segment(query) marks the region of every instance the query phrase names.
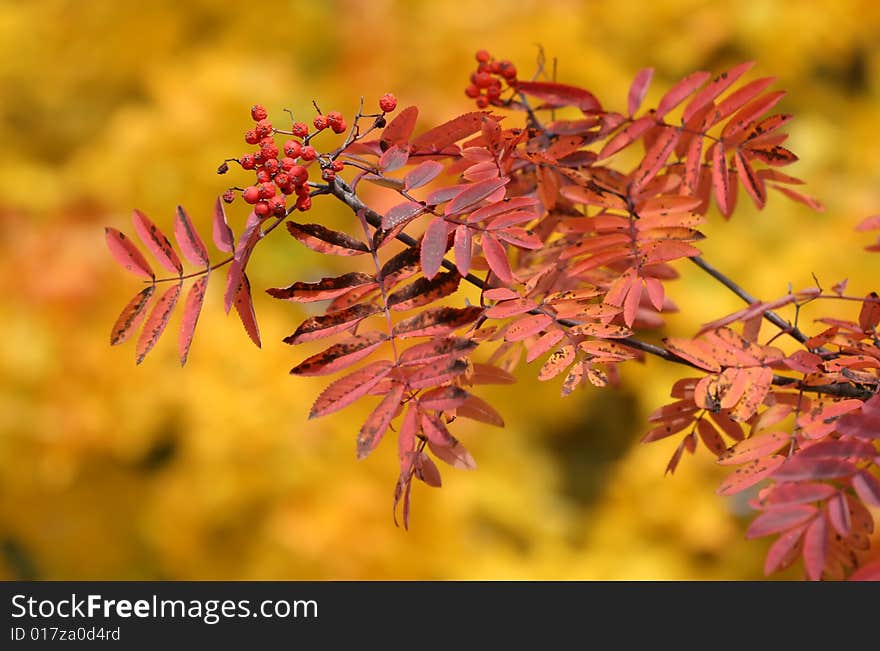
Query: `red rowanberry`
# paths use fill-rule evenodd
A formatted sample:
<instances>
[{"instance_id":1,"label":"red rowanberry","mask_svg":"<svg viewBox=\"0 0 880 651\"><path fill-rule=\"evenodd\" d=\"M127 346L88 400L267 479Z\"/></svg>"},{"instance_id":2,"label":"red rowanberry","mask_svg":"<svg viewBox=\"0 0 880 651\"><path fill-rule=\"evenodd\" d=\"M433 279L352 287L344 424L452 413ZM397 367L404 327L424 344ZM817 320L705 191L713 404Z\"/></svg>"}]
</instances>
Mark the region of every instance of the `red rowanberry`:
<instances>
[{"instance_id":1,"label":"red rowanberry","mask_svg":"<svg viewBox=\"0 0 880 651\"><path fill-rule=\"evenodd\" d=\"M465 92L466 96L472 98L477 98L480 94L480 90L475 84L471 84L466 87Z\"/></svg>"},{"instance_id":2,"label":"red rowanberry","mask_svg":"<svg viewBox=\"0 0 880 651\"><path fill-rule=\"evenodd\" d=\"M392 112L396 109L397 103L397 99L394 95L390 93L385 93L379 100L379 106L382 111L386 113Z\"/></svg>"},{"instance_id":3,"label":"red rowanberry","mask_svg":"<svg viewBox=\"0 0 880 651\"><path fill-rule=\"evenodd\" d=\"M323 180L329 183L335 180L336 176L336 172L330 168L322 170L322 176L321 174Z\"/></svg>"},{"instance_id":4,"label":"red rowanberry","mask_svg":"<svg viewBox=\"0 0 880 651\"><path fill-rule=\"evenodd\" d=\"M346 131L347 125L345 121L341 120L330 125L332 130L336 134L340 134Z\"/></svg>"},{"instance_id":5,"label":"red rowanberry","mask_svg":"<svg viewBox=\"0 0 880 651\"><path fill-rule=\"evenodd\" d=\"M273 127L270 121L266 119L263 119L257 122L256 131L260 138L268 137L273 131Z\"/></svg>"},{"instance_id":6,"label":"red rowanberry","mask_svg":"<svg viewBox=\"0 0 880 651\"><path fill-rule=\"evenodd\" d=\"M341 172L344 168L344 162L340 160L336 160L331 163L331 169L332 169L336 172Z\"/></svg>"},{"instance_id":7,"label":"red rowanberry","mask_svg":"<svg viewBox=\"0 0 880 651\"><path fill-rule=\"evenodd\" d=\"M319 131L321 131L327 128L328 124L326 116L320 114L314 118L313 123L314 127Z\"/></svg>"},{"instance_id":8,"label":"red rowanberry","mask_svg":"<svg viewBox=\"0 0 880 651\"><path fill-rule=\"evenodd\" d=\"M481 49L476 52L475 57L478 62L483 63L490 61L491 57L490 53L486 49Z\"/></svg>"},{"instance_id":9,"label":"red rowanberry","mask_svg":"<svg viewBox=\"0 0 880 651\"><path fill-rule=\"evenodd\" d=\"M270 213L274 214L276 216L280 217L284 215L285 211L286 203L286 199L282 196L275 196L270 199L267 202Z\"/></svg>"},{"instance_id":10,"label":"red rowanberry","mask_svg":"<svg viewBox=\"0 0 880 651\"><path fill-rule=\"evenodd\" d=\"M255 214L260 217L267 217L270 213L268 202L264 201L260 201L255 204L254 209Z\"/></svg>"},{"instance_id":11,"label":"red rowanberry","mask_svg":"<svg viewBox=\"0 0 880 651\"><path fill-rule=\"evenodd\" d=\"M300 185L305 182L308 178L308 170L304 166L298 165L294 165L288 172L288 176L296 185Z\"/></svg>"},{"instance_id":12,"label":"red rowanberry","mask_svg":"<svg viewBox=\"0 0 880 651\"><path fill-rule=\"evenodd\" d=\"M308 145L303 147L300 156L303 160L308 161L313 161L317 156L317 152L312 146Z\"/></svg>"},{"instance_id":13,"label":"red rowanberry","mask_svg":"<svg viewBox=\"0 0 880 651\"><path fill-rule=\"evenodd\" d=\"M239 160L241 167L246 170L251 170L255 168L255 163L253 154L244 154Z\"/></svg>"},{"instance_id":14,"label":"red rowanberry","mask_svg":"<svg viewBox=\"0 0 880 651\"><path fill-rule=\"evenodd\" d=\"M277 145L273 142L265 142L261 144L261 149L267 159L274 159L278 156L279 152Z\"/></svg>"},{"instance_id":15,"label":"red rowanberry","mask_svg":"<svg viewBox=\"0 0 880 651\"><path fill-rule=\"evenodd\" d=\"M284 152L287 157L298 158L300 154L302 147L301 143L292 139L288 139L284 144Z\"/></svg>"},{"instance_id":16,"label":"red rowanberry","mask_svg":"<svg viewBox=\"0 0 880 651\"><path fill-rule=\"evenodd\" d=\"M302 138L307 136L309 131L308 127L305 123L297 122L292 125L292 135Z\"/></svg>"},{"instance_id":17,"label":"red rowanberry","mask_svg":"<svg viewBox=\"0 0 880 651\"><path fill-rule=\"evenodd\" d=\"M260 188L256 186L250 186L242 192L242 197L245 202L249 204L255 204L259 201L260 197Z\"/></svg>"},{"instance_id":18,"label":"red rowanberry","mask_svg":"<svg viewBox=\"0 0 880 651\"><path fill-rule=\"evenodd\" d=\"M274 180L278 187L282 188L291 184L292 180L288 174L284 172L280 172L275 175Z\"/></svg>"},{"instance_id":19,"label":"red rowanberry","mask_svg":"<svg viewBox=\"0 0 880 651\"><path fill-rule=\"evenodd\" d=\"M297 209L303 212L308 211L311 207L311 198L308 196L302 196L297 199L296 204Z\"/></svg>"},{"instance_id":20,"label":"red rowanberry","mask_svg":"<svg viewBox=\"0 0 880 651\"><path fill-rule=\"evenodd\" d=\"M267 111L263 106L259 104L254 104L251 109L251 116L255 122L259 122L259 121L267 118Z\"/></svg>"},{"instance_id":21,"label":"red rowanberry","mask_svg":"<svg viewBox=\"0 0 880 651\"><path fill-rule=\"evenodd\" d=\"M296 164L295 158L290 157L286 157L281 159L280 163L281 169L289 172Z\"/></svg>"},{"instance_id":22,"label":"red rowanberry","mask_svg":"<svg viewBox=\"0 0 880 651\"><path fill-rule=\"evenodd\" d=\"M250 129L245 132L245 142L249 144L254 145L258 143L260 139L260 137L255 129Z\"/></svg>"},{"instance_id":23,"label":"red rowanberry","mask_svg":"<svg viewBox=\"0 0 880 651\"><path fill-rule=\"evenodd\" d=\"M475 75L474 80L475 85L479 88L485 88L489 86L492 82L492 78L490 74L485 72L480 72Z\"/></svg>"},{"instance_id":24,"label":"red rowanberry","mask_svg":"<svg viewBox=\"0 0 880 651\"><path fill-rule=\"evenodd\" d=\"M234 201L235 197L235 191L231 189L228 189L223 193L222 198L225 203L230 204Z\"/></svg>"},{"instance_id":25,"label":"red rowanberry","mask_svg":"<svg viewBox=\"0 0 880 651\"><path fill-rule=\"evenodd\" d=\"M279 169L280 165L279 161L275 158L270 158L265 162L264 167L270 174L270 175L274 175Z\"/></svg>"},{"instance_id":26,"label":"red rowanberry","mask_svg":"<svg viewBox=\"0 0 880 651\"><path fill-rule=\"evenodd\" d=\"M485 108L487 107L489 103L487 97L483 96L479 96L481 97L476 98L476 104L478 108Z\"/></svg>"},{"instance_id":27,"label":"red rowanberry","mask_svg":"<svg viewBox=\"0 0 880 651\"><path fill-rule=\"evenodd\" d=\"M264 167L260 167L256 172L256 179L257 183L266 183L272 181L272 174Z\"/></svg>"},{"instance_id":28,"label":"red rowanberry","mask_svg":"<svg viewBox=\"0 0 880 651\"><path fill-rule=\"evenodd\" d=\"M269 182L265 182L260 184L259 188L260 194L260 199L267 199L275 196L276 192L276 187L273 183Z\"/></svg>"}]
</instances>

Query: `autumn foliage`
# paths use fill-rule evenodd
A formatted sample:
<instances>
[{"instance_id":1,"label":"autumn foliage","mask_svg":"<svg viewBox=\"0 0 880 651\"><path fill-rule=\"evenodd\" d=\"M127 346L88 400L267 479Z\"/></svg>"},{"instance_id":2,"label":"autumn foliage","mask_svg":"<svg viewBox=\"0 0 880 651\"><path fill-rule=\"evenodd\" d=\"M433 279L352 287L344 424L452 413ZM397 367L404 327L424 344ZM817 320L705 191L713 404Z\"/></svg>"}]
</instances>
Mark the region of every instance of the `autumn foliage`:
<instances>
[{"instance_id":1,"label":"autumn foliage","mask_svg":"<svg viewBox=\"0 0 880 651\"><path fill-rule=\"evenodd\" d=\"M111 345L136 337L138 364L160 339L179 302L183 313L178 339L180 361L186 361L210 278L222 268L225 310L235 309L251 341L262 345L246 268L260 241L283 224L293 240L318 253L351 258L351 270L341 276L301 280L265 290L276 299L322 306L283 340L290 345L329 339L324 350L299 361L291 374L329 377L309 416L327 416L363 398L373 407L356 436L356 455L362 459L382 443L397 446L400 468L393 497L395 518L408 525L414 479L437 488L442 483L438 463L471 470L476 461L453 433L458 417L503 427L501 412L478 395L481 385L514 383L513 370L525 359L541 382L560 378L563 397L584 385L615 385L620 364L655 357L690 369L670 390L672 401L652 413L644 442L676 437L680 442L666 468L672 474L685 454L703 447L730 471L717 493L731 495L750 490L749 505L758 512L747 532L748 537L776 536L765 561L767 575L802 559L808 579L880 578L880 563L866 563L874 524L870 508L880 506L880 395L879 295L849 296L844 283L811 287L766 301L755 298L700 256L701 226L714 211L729 219L741 200L763 209L774 192L820 211L820 202L794 189L803 182L780 171L798 157L784 146L789 115L772 113L784 92L771 89L773 77L741 81L754 64L745 62L715 76L696 71L668 89L654 108L641 107L653 75L649 68L637 74L622 112L611 110L584 88L547 80L542 71L524 81L513 64L481 51L465 92L477 108L427 130L417 130L418 107L398 108L394 95L381 96L376 113L360 108L348 124L340 112L318 113L312 121L269 122L265 109L255 105L245 142L257 148L229 161L255 177L251 186L230 188L214 203L211 239L220 254L212 254L184 208L178 208L173 227L174 244L145 214L134 210L134 231L168 276L159 278L135 241L113 227L105 230L114 259L146 282L112 326ZM678 265L690 260L744 300L745 308L730 315L705 315L706 325L692 336L650 337L675 305L668 295ZM351 228L343 232L297 218L324 197L345 203L352 210ZM819 316L808 333L798 322L801 307L835 301L853 306L851 320ZM358 192L367 183L396 197L389 209L375 211ZM236 236L227 218L226 203L253 205ZM880 217L864 220L862 230L880 229Z\"/></svg>"}]
</instances>

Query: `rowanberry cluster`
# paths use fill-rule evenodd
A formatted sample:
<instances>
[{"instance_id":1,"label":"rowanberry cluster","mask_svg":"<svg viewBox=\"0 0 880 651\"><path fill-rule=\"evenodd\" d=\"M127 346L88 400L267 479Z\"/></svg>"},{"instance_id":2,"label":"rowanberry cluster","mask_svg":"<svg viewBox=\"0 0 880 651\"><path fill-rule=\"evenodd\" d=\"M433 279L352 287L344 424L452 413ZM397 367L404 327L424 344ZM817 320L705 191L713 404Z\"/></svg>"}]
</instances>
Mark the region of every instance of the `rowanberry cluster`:
<instances>
[{"instance_id":1,"label":"rowanberry cluster","mask_svg":"<svg viewBox=\"0 0 880 651\"><path fill-rule=\"evenodd\" d=\"M303 122L293 122L289 133L274 128L264 107L256 103L251 109L251 116L256 124L245 132L245 142L260 147L256 151L243 154L237 161L243 169L255 172L255 184L241 190L242 199L247 203L253 205L255 214L262 218L272 215L280 217L286 213L288 196L295 195L295 208L301 211L310 210L311 204L308 167L320 156L314 147L308 144L310 137L329 127L335 134L341 134L348 128L341 112L332 111L324 115L319 114L313 122L316 131L310 135L309 126ZM322 176L326 181L332 181L336 173L344 168L341 161L325 161L327 165ZM288 133L292 136L279 147L275 140L275 133ZM236 196L234 189L229 189L223 195L224 202L231 203ZM225 166L221 166L221 171L225 171Z\"/></svg>"},{"instance_id":2,"label":"rowanberry cluster","mask_svg":"<svg viewBox=\"0 0 880 651\"><path fill-rule=\"evenodd\" d=\"M470 83L464 91L467 96L476 100L478 108L485 108L490 105L497 106L504 105L500 98L504 86L513 87L517 80L517 69L509 60L495 60L487 50L478 50L475 56L478 63L477 70L471 74Z\"/></svg>"}]
</instances>

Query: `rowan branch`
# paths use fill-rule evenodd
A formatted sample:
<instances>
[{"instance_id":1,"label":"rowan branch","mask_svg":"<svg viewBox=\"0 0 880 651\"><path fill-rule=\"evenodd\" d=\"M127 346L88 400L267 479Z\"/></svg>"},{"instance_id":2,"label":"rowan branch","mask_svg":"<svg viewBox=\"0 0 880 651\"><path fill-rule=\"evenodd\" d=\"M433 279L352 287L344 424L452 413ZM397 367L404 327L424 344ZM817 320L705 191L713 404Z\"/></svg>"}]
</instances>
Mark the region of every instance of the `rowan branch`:
<instances>
[{"instance_id":1,"label":"rowan branch","mask_svg":"<svg viewBox=\"0 0 880 651\"><path fill-rule=\"evenodd\" d=\"M797 378L774 374L772 383L777 386L786 387L813 393L866 400L874 395L874 391L858 385L849 383L842 383L823 385L807 385ZM382 216L364 203L345 181L337 177L329 186L329 193L347 205L357 214L362 214L367 223L376 228L381 229ZM631 336L626 338L616 339L618 343L669 362L683 365L705 372L697 366L663 347ZM756 299L701 258L690 258L698 265L739 296L750 303L756 303ZM764 314L766 318L802 343L807 337L798 329L787 324L779 315L769 311ZM485 281L470 273L462 278L482 291L487 288ZM404 233L398 233L396 239L409 247L419 246L418 240ZM580 324L576 321L558 318L555 322L564 327L572 327ZM448 270L456 270L455 264L443 258L441 265ZM533 309L532 313L539 313Z\"/></svg>"}]
</instances>

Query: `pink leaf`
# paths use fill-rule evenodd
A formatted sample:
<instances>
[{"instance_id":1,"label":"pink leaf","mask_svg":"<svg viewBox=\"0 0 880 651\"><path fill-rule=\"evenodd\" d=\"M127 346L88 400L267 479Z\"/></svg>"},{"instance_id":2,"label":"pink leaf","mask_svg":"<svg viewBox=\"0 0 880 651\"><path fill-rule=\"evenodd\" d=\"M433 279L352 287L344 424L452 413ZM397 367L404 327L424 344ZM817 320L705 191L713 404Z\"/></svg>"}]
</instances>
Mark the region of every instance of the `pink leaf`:
<instances>
[{"instance_id":1,"label":"pink leaf","mask_svg":"<svg viewBox=\"0 0 880 651\"><path fill-rule=\"evenodd\" d=\"M505 248L500 242L487 232L484 232L481 239L482 249L491 270L498 278L502 282L509 285L513 282L513 276Z\"/></svg>"},{"instance_id":2,"label":"pink leaf","mask_svg":"<svg viewBox=\"0 0 880 651\"><path fill-rule=\"evenodd\" d=\"M724 147L721 141L717 141L712 148L712 183L714 190L715 196L719 209L724 216L729 216L732 211L730 196L729 177Z\"/></svg>"},{"instance_id":3,"label":"pink leaf","mask_svg":"<svg viewBox=\"0 0 880 651\"><path fill-rule=\"evenodd\" d=\"M385 172L391 172L401 168L406 164L409 157L409 148L396 145L385 151L379 159L378 164L379 169Z\"/></svg>"},{"instance_id":4,"label":"pink leaf","mask_svg":"<svg viewBox=\"0 0 880 651\"><path fill-rule=\"evenodd\" d=\"M763 512L754 519L746 531L745 537L751 539L785 531L804 523L815 517L818 512L817 508L812 505L801 504L782 507Z\"/></svg>"},{"instance_id":5,"label":"pink leaf","mask_svg":"<svg viewBox=\"0 0 880 651\"><path fill-rule=\"evenodd\" d=\"M133 212L133 224L140 238L164 267L173 273L182 274L182 265L170 242L163 232L142 212L136 209Z\"/></svg>"},{"instance_id":6,"label":"pink leaf","mask_svg":"<svg viewBox=\"0 0 880 651\"><path fill-rule=\"evenodd\" d=\"M107 245L115 260L126 269L136 275L149 279L155 279L155 276L150 266L140 251L125 234L114 228L110 227L105 227L105 234Z\"/></svg>"},{"instance_id":7,"label":"pink leaf","mask_svg":"<svg viewBox=\"0 0 880 651\"><path fill-rule=\"evenodd\" d=\"M654 117L658 120L662 119L668 112L677 106L690 95L710 77L710 73L703 71L697 71L689 75L674 85L663 97L659 103Z\"/></svg>"},{"instance_id":8,"label":"pink leaf","mask_svg":"<svg viewBox=\"0 0 880 651\"><path fill-rule=\"evenodd\" d=\"M436 178L444 169L442 164L436 161L428 160L423 162L409 172L404 177L404 190L409 191L424 186Z\"/></svg>"},{"instance_id":9,"label":"pink leaf","mask_svg":"<svg viewBox=\"0 0 880 651\"><path fill-rule=\"evenodd\" d=\"M174 226L174 230L175 238L182 252L188 261L194 265L208 267L210 263L208 252L204 242L201 238L184 209L178 205Z\"/></svg>"},{"instance_id":10,"label":"pink leaf","mask_svg":"<svg viewBox=\"0 0 880 651\"><path fill-rule=\"evenodd\" d=\"M682 118L683 122L687 123L693 116L717 97L737 80L754 65L754 60L736 65L729 70L723 73L714 79L697 93L685 109Z\"/></svg>"},{"instance_id":11,"label":"pink leaf","mask_svg":"<svg viewBox=\"0 0 880 651\"><path fill-rule=\"evenodd\" d=\"M234 305L242 323L249 337L258 348L261 347L260 335L255 315L249 281L246 275L242 274L238 289L235 293L234 301Z\"/></svg>"},{"instance_id":12,"label":"pink leaf","mask_svg":"<svg viewBox=\"0 0 880 651\"><path fill-rule=\"evenodd\" d=\"M819 517L816 517L808 527L804 536L803 551L804 562L808 577L814 581L820 580L825 564L828 549L827 540L827 528L825 519L820 513Z\"/></svg>"},{"instance_id":13,"label":"pink leaf","mask_svg":"<svg viewBox=\"0 0 880 651\"><path fill-rule=\"evenodd\" d=\"M467 225L462 224L456 227L454 239L454 249L456 268L461 276L466 276L470 270L472 257L472 235L470 230Z\"/></svg>"},{"instance_id":14,"label":"pink leaf","mask_svg":"<svg viewBox=\"0 0 880 651\"><path fill-rule=\"evenodd\" d=\"M866 470L860 470L852 479L852 485L862 502L871 506L880 507L880 481Z\"/></svg>"},{"instance_id":15,"label":"pink leaf","mask_svg":"<svg viewBox=\"0 0 880 651\"><path fill-rule=\"evenodd\" d=\"M224 205L221 199L218 197L215 203L212 226L212 232L213 240L218 249L225 252L233 252L234 246L234 239L232 231L227 221Z\"/></svg>"},{"instance_id":16,"label":"pink leaf","mask_svg":"<svg viewBox=\"0 0 880 651\"><path fill-rule=\"evenodd\" d=\"M357 443L357 459L363 459L377 447L387 429L398 410L405 390L405 384L394 382L391 390L368 417L358 434Z\"/></svg>"},{"instance_id":17,"label":"pink leaf","mask_svg":"<svg viewBox=\"0 0 880 651\"><path fill-rule=\"evenodd\" d=\"M446 251L448 238L448 229L445 219L441 216L437 216L430 221L422 239L420 251L420 259L423 274L429 279L433 278L439 270Z\"/></svg>"},{"instance_id":18,"label":"pink leaf","mask_svg":"<svg viewBox=\"0 0 880 651\"><path fill-rule=\"evenodd\" d=\"M309 414L309 419L327 415L348 406L367 393L387 376L393 367L392 363L387 360L381 360L372 363L331 383L317 398Z\"/></svg>"},{"instance_id":19,"label":"pink leaf","mask_svg":"<svg viewBox=\"0 0 880 651\"><path fill-rule=\"evenodd\" d=\"M716 492L721 495L732 495L752 486L769 476L785 462L785 457L781 455L775 455L754 461L737 469L726 478L719 487Z\"/></svg>"},{"instance_id":20,"label":"pink leaf","mask_svg":"<svg viewBox=\"0 0 880 651\"><path fill-rule=\"evenodd\" d=\"M148 307L156 289L156 284L151 284L136 294L122 311L111 329L111 345L120 344L129 339L146 317Z\"/></svg>"},{"instance_id":21,"label":"pink leaf","mask_svg":"<svg viewBox=\"0 0 880 651\"><path fill-rule=\"evenodd\" d=\"M209 276L206 274L193 283L188 293L185 301L179 341L179 354L182 367L186 363L190 347L193 339L194 333L202 306L204 301Z\"/></svg>"},{"instance_id":22,"label":"pink leaf","mask_svg":"<svg viewBox=\"0 0 880 651\"><path fill-rule=\"evenodd\" d=\"M383 217L382 222L382 229L389 230L405 223L425 211L425 207L420 203L412 201L407 201L396 205L389 209Z\"/></svg>"},{"instance_id":23,"label":"pink leaf","mask_svg":"<svg viewBox=\"0 0 880 651\"><path fill-rule=\"evenodd\" d=\"M804 524L785 531L771 546L767 554L764 566L764 574L768 575L789 565L793 562L799 550L798 545L807 526L808 525Z\"/></svg>"},{"instance_id":24,"label":"pink leaf","mask_svg":"<svg viewBox=\"0 0 880 651\"><path fill-rule=\"evenodd\" d=\"M653 76L654 68L646 68L639 71L631 84L628 95L628 114L631 118L637 112L643 101Z\"/></svg>"},{"instance_id":25,"label":"pink leaf","mask_svg":"<svg viewBox=\"0 0 880 651\"><path fill-rule=\"evenodd\" d=\"M163 333L167 325L181 292L182 283L177 283L168 288L159 298L152 309L138 340L136 349L137 357L137 364L141 363Z\"/></svg>"},{"instance_id":26,"label":"pink leaf","mask_svg":"<svg viewBox=\"0 0 880 651\"><path fill-rule=\"evenodd\" d=\"M460 192L446 205L444 214L448 216L459 214L467 210L505 186L509 180L506 176L503 178L491 178L468 185Z\"/></svg>"}]
</instances>

